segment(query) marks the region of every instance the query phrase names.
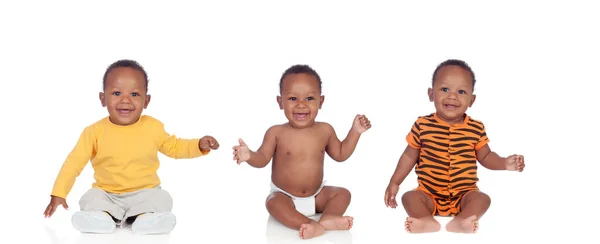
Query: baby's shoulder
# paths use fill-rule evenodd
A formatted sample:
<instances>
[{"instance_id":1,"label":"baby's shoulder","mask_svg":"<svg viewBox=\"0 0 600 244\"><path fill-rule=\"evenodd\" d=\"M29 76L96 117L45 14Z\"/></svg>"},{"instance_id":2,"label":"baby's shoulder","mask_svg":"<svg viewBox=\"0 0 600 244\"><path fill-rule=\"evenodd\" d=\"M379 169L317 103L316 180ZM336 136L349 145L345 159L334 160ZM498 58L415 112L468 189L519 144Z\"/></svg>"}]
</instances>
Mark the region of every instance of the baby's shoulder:
<instances>
[{"instance_id":1,"label":"baby's shoulder","mask_svg":"<svg viewBox=\"0 0 600 244\"><path fill-rule=\"evenodd\" d=\"M140 118L141 122L145 124L153 125L157 125L161 126L165 125L160 120L150 115L142 115Z\"/></svg>"},{"instance_id":2,"label":"baby's shoulder","mask_svg":"<svg viewBox=\"0 0 600 244\"><path fill-rule=\"evenodd\" d=\"M471 127L475 127L481 130L484 129L484 125L482 121L477 119L471 118L473 117L468 116L468 119L467 124L471 126Z\"/></svg>"},{"instance_id":3,"label":"baby's shoulder","mask_svg":"<svg viewBox=\"0 0 600 244\"><path fill-rule=\"evenodd\" d=\"M282 134L286 131L286 127L285 124L276 124L271 126L266 130L265 134L265 138L272 138L276 140L279 140Z\"/></svg>"},{"instance_id":4,"label":"baby's shoulder","mask_svg":"<svg viewBox=\"0 0 600 244\"><path fill-rule=\"evenodd\" d=\"M474 117L468 116L468 121L471 122L483 124L481 120L473 118Z\"/></svg>"},{"instance_id":5,"label":"baby's shoulder","mask_svg":"<svg viewBox=\"0 0 600 244\"><path fill-rule=\"evenodd\" d=\"M284 130L285 130L285 124L276 124L271 126L267 129L267 133L279 133Z\"/></svg>"},{"instance_id":6,"label":"baby's shoulder","mask_svg":"<svg viewBox=\"0 0 600 244\"><path fill-rule=\"evenodd\" d=\"M334 129L332 125L326 122L324 122L318 121L320 122L315 122L314 127L317 130L321 133L326 134L330 133L334 131Z\"/></svg>"},{"instance_id":7,"label":"baby's shoulder","mask_svg":"<svg viewBox=\"0 0 600 244\"><path fill-rule=\"evenodd\" d=\"M84 129L84 131L93 131L101 129L105 127L110 121L108 116L106 116L91 123L87 125Z\"/></svg>"},{"instance_id":8,"label":"baby's shoulder","mask_svg":"<svg viewBox=\"0 0 600 244\"><path fill-rule=\"evenodd\" d=\"M418 116L417 117L414 122L415 123L419 125L425 123L435 123L436 121L433 113L429 113L431 114L422 115Z\"/></svg>"},{"instance_id":9,"label":"baby's shoulder","mask_svg":"<svg viewBox=\"0 0 600 244\"><path fill-rule=\"evenodd\" d=\"M333 129L333 127L330 123L321 121L316 121L314 125L315 127L316 128L321 129L325 129L330 130L328 129Z\"/></svg>"}]
</instances>

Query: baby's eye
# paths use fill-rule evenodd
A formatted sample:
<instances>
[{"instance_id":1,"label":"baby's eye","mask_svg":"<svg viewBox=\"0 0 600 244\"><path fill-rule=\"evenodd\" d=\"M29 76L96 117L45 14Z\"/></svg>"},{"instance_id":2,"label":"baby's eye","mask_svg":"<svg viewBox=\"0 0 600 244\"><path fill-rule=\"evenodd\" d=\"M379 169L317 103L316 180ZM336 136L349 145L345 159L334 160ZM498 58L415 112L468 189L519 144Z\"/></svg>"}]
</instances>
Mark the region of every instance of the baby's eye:
<instances>
[{"instance_id":1,"label":"baby's eye","mask_svg":"<svg viewBox=\"0 0 600 244\"><path fill-rule=\"evenodd\" d=\"M459 94L467 94L465 90L459 90Z\"/></svg>"},{"instance_id":2,"label":"baby's eye","mask_svg":"<svg viewBox=\"0 0 600 244\"><path fill-rule=\"evenodd\" d=\"M308 97L307 100L310 100L308 101L313 100L314 100L314 97Z\"/></svg>"},{"instance_id":3,"label":"baby's eye","mask_svg":"<svg viewBox=\"0 0 600 244\"><path fill-rule=\"evenodd\" d=\"M446 88L442 88L440 89L444 92L446 92L450 89Z\"/></svg>"},{"instance_id":4,"label":"baby's eye","mask_svg":"<svg viewBox=\"0 0 600 244\"><path fill-rule=\"evenodd\" d=\"M132 96L139 96L139 93L132 93Z\"/></svg>"},{"instance_id":5,"label":"baby's eye","mask_svg":"<svg viewBox=\"0 0 600 244\"><path fill-rule=\"evenodd\" d=\"M289 100L294 101L296 101L296 97L290 97Z\"/></svg>"},{"instance_id":6,"label":"baby's eye","mask_svg":"<svg viewBox=\"0 0 600 244\"><path fill-rule=\"evenodd\" d=\"M113 92L112 95L116 96L120 96L120 92Z\"/></svg>"}]
</instances>

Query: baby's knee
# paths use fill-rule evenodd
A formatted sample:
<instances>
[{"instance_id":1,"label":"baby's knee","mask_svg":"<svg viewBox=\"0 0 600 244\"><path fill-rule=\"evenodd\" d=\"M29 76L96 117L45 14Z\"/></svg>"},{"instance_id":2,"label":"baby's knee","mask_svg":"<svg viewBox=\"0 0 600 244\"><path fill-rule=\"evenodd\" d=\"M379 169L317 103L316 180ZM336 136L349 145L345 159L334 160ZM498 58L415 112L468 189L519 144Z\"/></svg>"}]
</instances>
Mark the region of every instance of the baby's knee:
<instances>
[{"instance_id":1,"label":"baby's knee","mask_svg":"<svg viewBox=\"0 0 600 244\"><path fill-rule=\"evenodd\" d=\"M278 200L282 197L282 194L277 192L272 192L274 193L269 194L265 201L265 207L270 211L275 210L280 204L277 203L281 201L282 200Z\"/></svg>"},{"instance_id":2,"label":"baby's knee","mask_svg":"<svg viewBox=\"0 0 600 244\"><path fill-rule=\"evenodd\" d=\"M84 209L93 204L96 205L102 203L110 203L106 192L100 189L96 188L91 188L82 195L79 201L79 205Z\"/></svg>"},{"instance_id":3,"label":"baby's knee","mask_svg":"<svg viewBox=\"0 0 600 244\"><path fill-rule=\"evenodd\" d=\"M276 201L271 197L267 197L267 198L265 202L265 206L267 210L273 210L276 206Z\"/></svg>"},{"instance_id":4,"label":"baby's knee","mask_svg":"<svg viewBox=\"0 0 600 244\"><path fill-rule=\"evenodd\" d=\"M467 193L468 198L467 196L469 202L476 202L479 204L485 205L489 206L491 203L491 197L487 194L480 191L472 191L474 192Z\"/></svg>"},{"instance_id":5,"label":"baby's knee","mask_svg":"<svg viewBox=\"0 0 600 244\"><path fill-rule=\"evenodd\" d=\"M423 196L423 193L415 190L411 190L413 191L408 191L403 194L401 198L401 201L404 203L415 200L416 199L422 200Z\"/></svg>"},{"instance_id":6,"label":"baby's knee","mask_svg":"<svg viewBox=\"0 0 600 244\"><path fill-rule=\"evenodd\" d=\"M171 195L168 191L164 190L161 189L158 193L158 196L162 198L169 199L167 200L173 201L173 199Z\"/></svg>"},{"instance_id":7,"label":"baby's knee","mask_svg":"<svg viewBox=\"0 0 600 244\"><path fill-rule=\"evenodd\" d=\"M172 209L173 205L173 199L170 193L167 191L163 189L148 189L150 190L146 193L148 194L140 195L144 201L153 202L154 205L158 206L165 211L169 209Z\"/></svg>"},{"instance_id":8,"label":"baby's knee","mask_svg":"<svg viewBox=\"0 0 600 244\"><path fill-rule=\"evenodd\" d=\"M149 193L147 196L149 200L160 200L160 201L172 203L173 201L173 199L170 193L167 191L163 189L159 189L156 188L152 189L148 189Z\"/></svg>"},{"instance_id":9,"label":"baby's knee","mask_svg":"<svg viewBox=\"0 0 600 244\"><path fill-rule=\"evenodd\" d=\"M488 194L481 192L480 193L479 197L482 202L488 205L492 204L491 203L491 198Z\"/></svg>"},{"instance_id":10,"label":"baby's knee","mask_svg":"<svg viewBox=\"0 0 600 244\"><path fill-rule=\"evenodd\" d=\"M337 195L342 197L348 199L349 202L351 199L351 193L348 189L341 187L337 190Z\"/></svg>"}]
</instances>

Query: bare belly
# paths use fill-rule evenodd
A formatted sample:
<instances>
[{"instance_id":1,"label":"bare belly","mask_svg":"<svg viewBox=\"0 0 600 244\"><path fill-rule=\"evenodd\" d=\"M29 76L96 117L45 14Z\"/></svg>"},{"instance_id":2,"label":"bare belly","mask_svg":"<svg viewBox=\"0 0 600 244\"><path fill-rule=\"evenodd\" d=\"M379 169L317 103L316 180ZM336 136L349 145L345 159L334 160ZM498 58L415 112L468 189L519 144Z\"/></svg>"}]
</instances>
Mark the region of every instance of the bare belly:
<instances>
[{"instance_id":1,"label":"bare belly","mask_svg":"<svg viewBox=\"0 0 600 244\"><path fill-rule=\"evenodd\" d=\"M312 167L292 167L292 165L277 165L277 163L273 163L271 180L276 186L290 194L299 197L306 197L315 194L321 185L323 180L323 163L314 163Z\"/></svg>"}]
</instances>

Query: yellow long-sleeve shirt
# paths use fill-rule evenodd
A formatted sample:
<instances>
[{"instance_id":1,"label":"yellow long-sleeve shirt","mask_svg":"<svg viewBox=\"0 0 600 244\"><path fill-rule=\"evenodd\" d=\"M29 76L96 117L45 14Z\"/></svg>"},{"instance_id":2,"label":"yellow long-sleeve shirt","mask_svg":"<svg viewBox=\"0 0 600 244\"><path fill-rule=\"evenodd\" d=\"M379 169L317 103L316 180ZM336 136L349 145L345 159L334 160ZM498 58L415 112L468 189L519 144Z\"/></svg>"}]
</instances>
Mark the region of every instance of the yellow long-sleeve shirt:
<instances>
[{"instance_id":1,"label":"yellow long-sleeve shirt","mask_svg":"<svg viewBox=\"0 0 600 244\"><path fill-rule=\"evenodd\" d=\"M55 182L51 195L63 198L67 196L84 167L90 160L94 171L95 183L91 186L99 188L111 193L124 193L157 186L161 183L157 173L159 166L158 151L174 159L193 158L205 155L210 151L201 151L198 145L199 139L183 139L169 134L165 131L164 126L160 121L150 116L144 115L135 123L127 126L114 125L107 117L85 128L81 134L77 143L64 162Z\"/></svg>"}]
</instances>

